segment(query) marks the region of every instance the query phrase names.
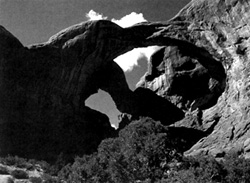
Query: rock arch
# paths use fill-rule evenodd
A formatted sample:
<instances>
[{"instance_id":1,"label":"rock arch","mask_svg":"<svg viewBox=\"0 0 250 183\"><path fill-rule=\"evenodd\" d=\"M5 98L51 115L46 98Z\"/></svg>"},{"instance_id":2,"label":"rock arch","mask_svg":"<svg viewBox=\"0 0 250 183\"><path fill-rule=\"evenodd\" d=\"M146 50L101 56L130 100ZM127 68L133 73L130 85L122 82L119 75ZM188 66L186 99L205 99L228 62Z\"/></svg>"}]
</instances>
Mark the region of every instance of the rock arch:
<instances>
[{"instance_id":1,"label":"rock arch","mask_svg":"<svg viewBox=\"0 0 250 183\"><path fill-rule=\"evenodd\" d=\"M100 88L106 91L111 95L119 110L123 112L135 115L149 116L157 120L170 124L182 118L184 114L181 110L169 102L156 95L150 90L139 88L134 92L130 91L126 82L123 71L119 67L112 59L134 48L154 45L165 46L176 46L191 57L197 58L200 62L208 71L211 77L217 82L216 89L221 95L225 87L225 81L226 77L224 69L221 63L214 58L208 51L195 45L184 39L177 39L170 34L175 30L169 29L169 24L155 23L143 23L127 28L122 28L112 22L104 20L86 22L75 25L68 28L51 37L48 42L28 47L24 47L12 34L2 27L0 29L0 37L2 41L0 43L1 90L0 88L1 102L0 111L2 124L8 124L6 128L14 126L18 123L30 125L38 129L40 124L47 124L48 128L55 129L47 134L57 133L57 136L52 135L52 141L60 143L61 139L57 137L63 134L57 131L63 131L67 126L81 124L79 129L84 128L86 133L91 124L82 125L82 121L88 121L90 117L83 117L88 113L96 113L90 110L83 104L86 99ZM108 126L108 121L101 115L105 122L100 126L105 126L109 135L99 132L100 139L110 135L113 131ZM14 141L6 145L7 152L14 152L19 146L12 148ZM7 138L10 132L4 132Z\"/></svg>"},{"instance_id":2,"label":"rock arch","mask_svg":"<svg viewBox=\"0 0 250 183\"><path fill-rule=\"evenodd\" d=\"M225 89L225 72L221 63L215 60L209 52L202 48L200 48L185 40L177 39L168 36L169 32L166 25L159 23L146 23L140 24L124 29L109 21L103 20L99 20L100 21L87 22L70 27L60 32L51 38L44 46L51 46L62 50L62 61L65 65L63 74L60 79L61 86L62 90L67 92L66 96L74 101L74 106L80 106L86 99L90 95L98 88L102 88L110 93L114 99L119 109L123 112L133 113L136 109L137 104L133 103L136 100L128 98L133 98L131 91L129 91L122 72L118 68L113 61L117 56L137 47L141 47L153 45L166 46L176 46L183 52L191 57L198 59L201 64L207 69L212 78L218 82L216 88L220 94ZM99 85L97 80L101 80L96 73L100 73L111 81L116 80L113 84L109 83L111 87L101 86L106 81L102 81ZM112 73L117 77L111 79L105 72L105 70L118 73ZM124 98L123 102L121 98L117 99L117 93L121 93ZM118 91L112 91L116 88L122 88ZM116 83L119 83L119 87L116 87ZM68 85L64 85L67 80ZM98 84L93 84L94 80ZM90 83L88 87L88 80ZM94 79L88 79L92 77Z\"/></svg>"}]
</instances>

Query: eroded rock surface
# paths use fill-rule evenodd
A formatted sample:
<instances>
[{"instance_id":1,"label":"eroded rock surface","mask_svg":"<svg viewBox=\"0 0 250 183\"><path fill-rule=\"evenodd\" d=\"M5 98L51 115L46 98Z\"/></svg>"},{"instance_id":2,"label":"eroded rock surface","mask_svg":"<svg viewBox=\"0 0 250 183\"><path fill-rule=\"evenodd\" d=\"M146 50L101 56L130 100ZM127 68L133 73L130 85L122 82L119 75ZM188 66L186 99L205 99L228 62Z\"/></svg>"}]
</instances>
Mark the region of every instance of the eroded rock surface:
<instances>
[{"instance_id":1,"label":"eroded rock surface","mask_svg":"<svg viewBox=\"0 0 250 183\"><path fill-rule=\"evenodd\" d=\"M209 71L205 67L200 64L199 60L193 58L184 50L179 49L178 46L168 46L170 47L165 47L156 52L151 58L149 66L149 70L137 85L137 87L144 87L149 88L156 93L170 101L177 106L185 111L190 110L192 111L196 109L205 109L210 107L216 104L218 98L224 90L225 86L223 82L219 82L215 79L210 76ZM222 72L221 77L224 77Z\"/></svg>"},{"instance_id":2,"label":"eroded rock surface","mask_svg":"<svg viewBox=\"0 0 250 183\"><path fill-rule=\"evenodd\" d=\"M181 106L191 109L200 94L199 87L202 87L203 96L199 100L196 111L186 113L186 118L176 123L175 126L187 126L204 130L209 130L210 134L206 137L202 138L187 154L208 153L219 156L230 150L234 150L249 157L249 112L249 44L250 24L249 20L250 12L250 5L248 1L225 0L193 0L177 15L169 22L168 30L175 30L175 34L171 31L165 34L180 39L185 40L205 49L217 60L222 64L226 71L226 82L217 83L218 80L214 81L215 76L200 67L200 64L193 60L191 55L191 60L181 53L180 46L163 48L160 58L156 61L152 60L152 67L148 72L146 77L142 78L139 84L144 84L145 87L150 88L155 91L161 96L167 98ZM201 75L198 79L192 78L195 70L197 71L202 70ZM212 101L211 105L203 107L199 105L207 102ZM187 75L178 81L181 74ZM184 83L191 78L190 85ZM199 95L194 94L195 100L192 95L197 91ZM202 60L197 60L204 66ZM182 66L188 63L183 69ZM177 79L170 79L177 76ZM200 85L193 85L193 82ZM205 58L203 61L208 62ZM197 66L200 70L196 70ZM205 86L206 90L203 90Z\"/></svg>"}]
</instances>

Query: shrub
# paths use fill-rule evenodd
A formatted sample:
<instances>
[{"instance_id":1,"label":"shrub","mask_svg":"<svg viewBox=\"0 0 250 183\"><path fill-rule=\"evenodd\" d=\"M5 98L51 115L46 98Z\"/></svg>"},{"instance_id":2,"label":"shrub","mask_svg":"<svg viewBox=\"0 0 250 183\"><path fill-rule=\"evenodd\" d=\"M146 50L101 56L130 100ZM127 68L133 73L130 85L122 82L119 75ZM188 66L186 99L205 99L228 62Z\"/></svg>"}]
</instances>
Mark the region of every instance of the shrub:
<instances>
[{"instance_id":1,"label":"shrub","mask_svg":"<svg viewBox=\"0 0 250 183\"><path fill-rule=\"evenodd\" d=\"M198 183L202 182L207 183L212 182L235 183L248 183L250 179L250 160L245 159L242 157L238 157L238 155L233 154L229 154L223 160L217 161L214 157L210 156L201 156L201 155L193 157L184 158L181 167L177 168L176 171L172 171L168 176L163 182L170 182L191 183Z\"/></svg>"},{"instance_id":2,"label":"shrub","mask_svg":"<svg viewBox=\"0 0 250 183\"><path fill-rule=\"evenodd\" d=\"M222 163L217 161L216 160L216 159L211 156L197 156L193 157L183 158L182 166L181 166L175 171L171 172L168 178L170 180L174 182L175 181L193 183L198 182L196 183L203 182L205 183L210 182L224 182L225 177L227 172L226 171Z\"/></svg>"},{"instance_id":3,"label":"shrub","mask_svg":"<svg viewBox=\"0 0 250 183\"><path fill-rule=\"evenodd\" d=\"M62 168L66 165L67 165L66 160L65 162L65 157L62 152L60 155L58 155L57 159L54 164L49 164L45 162L38 163L40 164L42 169L48 174L54 176L56 176Z\"/></svg>"},{"instance_id":4,"label":"shrub","mask_svg":"<svg viewBox=\"0 0 250 183\"><path fill-rule=\"evenodd\" d=\"M40 161L33 159L28 160L23 158L21 158L17 156L8 156L6 157L1 157L0 159L0 163L4 164L2 165L14 166L14 167L26 169L31 171L36 169L38 168L48 172L51 171L50 173L53 172L57 171L58 172L60 170L55 170L58 166L62 167L66 164L63 164L61 160L61 156L58 156L58 160L53 166L48 163L45 161Z\"/></svg>"},{"instance_id":5,"label":"shrub","mask_svg":"<svg viewBox=\"0 0 250 183\"><path fill-rule=\"evenodd\" d=\"M57 161L54 165L50 165L46 162L28 161L32 164L39 164L45 172L41 178L45 183L68 182L101 183L107 182L112 183L120 182L125 183L135 182L139 183L211 183L215 182L230 183L248 183L250 179L250 161L243 158L236 154L229 154L222 160L218 161L214 157L201 155L192 157L183 157L181 153L183 139L174 138L168 128L166 128L159 123L147 118L139 120L132 123L119 132L119 137L107 139L100 144L96 153L75 158L74 164L65 165L65 160L63 155L59 156ZM22 164L18 157L6 158L10 164ZM15 172L16 176L25 177L20 175L21 173Z\"/></svg>"},{"instance_id":6,"label":"shrub","mask_svg":"<svg viewBox=\"0 0 250 183\"><path fill-rule=\"evenodd\" d=\"M23 158L21 158L17 156L9 156L1 158L0 157L0 162L5 165L13 166L21 168L25 168L27 165L27 160Z\"/></svg>"},{"instance_id":7,"label":"shrub","mask_svg":"<svg viewBox=\"0 0 250 183\"><path fill-rule=\"evenodd\" d=\"M42 183L44 181L39 177L30 177L29 180L31 183Z\"/></svg>"},{"instance_id":8,"label":"shrub","mask_svg":"<svg viewBox=\"0 0 250 183\"><path fill-rule=\"evenodd\" d=\"M8 169L6 167L2 166L0 166L0 174L4 175L8 175L9 173Z\"/></svg>"},{"instance_id":9,"label":"shrub","mask_svg":"<svg viewBox=\"0 0 250 183\"><path fill-rule=\"evenodd\" d=\"M59 183L60 182L57 178L47 174L43 174L41 178L43 181L41 182L46 183Z\"/></svg>"},{"instance_id":10,"label":"shrub","mask_svg":"<svg viewBox=\"0 0 250 183\"><path fill-rule=\"evenodd\" d=\"M27 173L28 172L23 171L25 170L21 170L15 169L17 170L13 170L11 173L12 176L17 179L28 179L29 177Z\"/></svg>"},{"instance_id":11,"label":"shrub","mask_svg":"<svg viewBox=\"0 0 250 183\"><path fill-rule=\"evenodd\" d=\"M231 153L225 157L225 161L223 163L224 166L227 171L227 174L225 178L228 183L232 183L239 182L246 183L250 182L250 160L242 157L238 157L238 154L232 153Z\"/></svg>"},{"instance_id":12,"label":"shrub","mask_svg":"<svg viewBox=\"0 0 250 183\"><path fill-rule=\"evenodd\" d=\"M70 182L123 182L148 181L155 181L163 177L164 173L169 169L168 163L177 161L180 157L179 153L174 149L175 144L170 141L166 128L159 123L147 118L143 119L143 120L135 122L121 131L118 138L104 140L99 146L97 153L89 156L85 156L81 158L77 158L71 168L67 167L67 170L62 170L60 174L61 178Z\"/></svg>"}]
</instances>

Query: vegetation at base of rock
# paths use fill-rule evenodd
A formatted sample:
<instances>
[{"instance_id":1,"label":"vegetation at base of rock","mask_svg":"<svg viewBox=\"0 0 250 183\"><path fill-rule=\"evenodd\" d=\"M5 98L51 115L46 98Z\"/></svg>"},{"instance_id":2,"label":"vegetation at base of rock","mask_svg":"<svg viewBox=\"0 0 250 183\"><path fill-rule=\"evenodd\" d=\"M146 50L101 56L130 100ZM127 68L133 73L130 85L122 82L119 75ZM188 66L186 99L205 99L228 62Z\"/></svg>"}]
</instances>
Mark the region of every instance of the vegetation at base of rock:
<instances>
[{"instance_id":1,"label":"vegetation at base of rock","mask_svg":"<svg viewBox=\"0 0 250 183\"><path fill-rule=\"evenodd\" d=\"M134 168L133 162L126 162L131 164L126 166L121 161L109 163L105 166L98 156L98 154L90 156L85 156L81 158L77 158L75 162L72 166L67 166L62 169L59 174L60 179L66 180L66 182L85 182L89 183L104 182L113 182L111 183L122 182L127 183L134 182L149 183L153 182L160 183L202 183L219 182L228 183L249 182L250 178L250 160L245 160L244 158L232 157L233 156L228 157L223 161L218 161L214 158L210 156L199 156L184 158L177 163L167 165L168 169L151 167L149 165L145 164L142 170L138 170L136 166ZM148 174L151 168L155 170L152 174Z\"/></svg>"},{"instance_id":2,"label":"vegetation at base of rock","mask_svg":"<svg viewBox=\"0 0 250 183\"><path fill-rule=\"evenodd\" d=\"M144 118L137 121L134 121L129 125L119 132L118 138L110 138L103 141L99 146L97 151L93 154L75 158L74 162L70 164L64 161L64 157L62 153L56 162L51 165L43 161L29 160L22 158L9 156L1 159L3 165L10 165L16 167L22 167L27 170L31 163L34 165L34 169L40 166L44 173L41 177L41 179L37 178L38 183L41 180L45 182L55 183L58 182L70 182L103 183L107 182L112 183L123 182L160 183L197 183L220 182L226 183L249 182L250 178L250 160L238 156L240 154L232 153L219 160L211 156L207 156L203 155L186 157L183 157L182 139L172 138L171 130L160 123L147 118ZM16 178L28 178L23 170L20 174L20 170L11 171L11 175Z\"/></svg>"},{"instance_id":3,"label":"vegetation at base of rock","mask_svg":"<svg viewBox=\"0 0 250 183\"><path fill-rule=\"evenodd\" d=\"M38 177L30 177L29 180L30 182L35 183L42 183L43 182L42 178Z\"/></svg>"},{"instance_id":4,"label":"vegetation at base of rock","mask_svg":"<svg viewBox=\"0 0 250 183\"><path fill-rule=\"evenodd\" d=\"M120 132L119 137L105 140L99 145L98 152L89 156L85 156L82 158L77 158L72 166L62 170L60 175L65 179L70 179L71 182L77 182L90 179L103 182L104 181L123 182L137 180L143 180L148 178L155 179L163 176L164 172L168 167L168 162L178 162L180 156L174 147L176 144L168 140L169 139L165 127L158 122L153 122L148 119L143 119L145 120L135 122ZM66 172L73 172L71 173L64 173ZM82 177L81 180L78 178Z\"/></svg>"},{"instance_id":5,"label":"vegetation at base of rock","mask_svg":"<svg viewBox=\"0 0 250 183\"><path fill-rule=\"evenodd\" d=\"M17 156L7 156L5 157L1 157L0 159L0 163L5 164L3 165L14 166L20 168L27 168L25 167L29 166L29 164L25 158L21 158Z\"/></svg>"},{"instance_id":6,"label":"vegetation at base of rock","mask_svg":"<svg viewBox=\"0 0 250 183\"><path fill-rule=\"evenodd\" d=\"M175 170L170 172L167 178L162 180L166 180L166 182L190 182L195 183L206 182L204 183L211 182L222 182L226 183L245 182L249 182L250 174L250 161L243 158L239 158L239 157L235 155L231 155L224 158L226 159L220 161L216 160L213 156L199 156L184 158L181 166L176 168Z\"/></svg>"},{"instance_id":7,"label":"vegetation at base of rock","mask_svg":"<svg viewBox=\"0 0 250 183\"><path fill-rule=\"evenodd\" d=\"M45 161L41 161L33 159L29 159L23 158L16 156L11 156L9 155L5 157L0 157L0 163L4 165L11 166L18 168L25 169L30 171L34 170L38 168L40 169L47 170L51 168L51 166Z\"/></svg>"},{"instance_id":8,"label":"vegetation at base of rock","mask_svg":"<svg viewBox=\"0 0 250 183\"><path fill-rule=\"evenodd\" d=\"M2 166L0 166L0 175L8 175L9 173L8 169L6 167Z\"/></svg>"},{"instance_id":9,"label":"vegetation at base of rock","mask_svg":"<svg viewBox=\"0 0 250 183\"><path fill-rule=\"evenodd\" d=\"M19 179L28 179L29 177L26 171L22 170L19 170L17 169L13 171L12 170L11 174L14 178Z\"/></svg>"},{"instance_id":10,"label":"vegetation at base of rock","mask_svg":"<svg viewBox=\"0 0 250 183\"><path fill-rule=\"evenodd\" d=\"M217 160L211 156L206 156L184 157L179 150L177 141L170 138L169 139L168 130L159 123L146 118L140 121L137 121L122 130L117 138L109 139L104 140L100 145L97 152L91 155L86 155L82 157L77 157L72 165L65 166L58 174L59 179L68 182L87 182L91 183L104 182L109 182L113 183L120 182L128 183L133 182L156 182L160 183L171 182L203 183L210 182L223 182L227 183L244 182L248 182L250 179L250 161L243 158L239 158L238 154L227 155L223 160Z\"/></svg>"}]
</instances>

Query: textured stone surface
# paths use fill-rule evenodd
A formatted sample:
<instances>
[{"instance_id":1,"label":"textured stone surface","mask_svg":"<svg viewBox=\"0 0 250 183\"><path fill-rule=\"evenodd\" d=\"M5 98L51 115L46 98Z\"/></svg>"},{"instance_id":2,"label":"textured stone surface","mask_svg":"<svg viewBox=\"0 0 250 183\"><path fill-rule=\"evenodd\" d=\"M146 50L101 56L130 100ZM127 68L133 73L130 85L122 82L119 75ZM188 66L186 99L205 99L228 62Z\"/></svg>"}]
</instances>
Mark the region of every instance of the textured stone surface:
<instances>
[{"instance_id":1,"label":"textured stone surface","mask_svg":"<svg viewBox=\"0 0 250 183\"><path fill-rule=\"evenodd\" d=\"M250 24L249 20L250 12L250 6L248 1L224 0L193 0L170 21L165 36L170 36L187 41L205 49L212 55L214 59L223 64L226 71L226 82L216 83L212 85L208 85L208 93L202 97L200 101L209 101L211 96L217 99L207 109L199 106L195 111L186 113L186 118L176 123L175 126L187 126L204 130L209 130L211 133L206 137L200 140L187 154L208 153L219 155L230 150L234 150L240 152L247 152L249 148L248 145L249 131L249 67L249 46ZM171 74L174 76L180 72L175 70L182 66L172 66L175 64L186 61L189 59L183 54L175 54L170 57L170 51L166 51L177 49L167 47L164 54L160 58L161 62L158 61L155 66L151 64L154 68L148 71L149 76L153 74L148 82L147 77L142 79L139 84L144 82L146 87L150 88L156 91L160 96L168 98L183 107L183 100L189 92L181 93L182 89L191 91L191 94L197 90L197 86L193 87L192 81L188 81L191 88L185 87L189 85L181 85L178 91L178 84L184 84L181 79L177 84L177 89L174 94L170 92L174 86L175 78L169 85L169 79L163 75L171 76L168 71L174 67L175 73ZM184 104L195 104L193 98L189 103L184 100ZM197 60L204 66L203 61L208 63L208 60ZM204 81L207 85L206 71L203 73L205 77ZM216 79L216 75L212 75L208 70L209 76ZM194 63L191 68L187 68L186 71L195 68ZM170 66L163 65L167 63L173 64ZM192 110L192 106L186 107ZM163 84L156 85L157 82ZM174 34L171 30L175 30ZM171 61L166 60L171 58Z\"/></svg>"},{"instance_id":2,"label":"textured stone surface","mask_svg":"<svg viewBox=\"0 0 250 183\"><path fill-rule=\"evenodd\" d=\"M188 55L185 51L178 48L178 46L168 46L170 47L165 47L156 52L151 58L150 63L149 70L137 85L137 87L144 87L149 88L154 91L159 95L164 97L180 108L184 110L193 110L197 108L204 109L212 106L216 103L218 98L221 94L224 89L224 85L222 85L210 76L208 70L203 66L195 59Z\"/></svg>"},{"instance_id":3,"label":"textured stone surface","mask_svg":"<svg viewBox=\"0 0 250 183\"><path fill-rule=\"evenodd\" d=\"M192 127L203 131L208 134L192 147L186 154L206 153L221 154L231 149L243 152L248 152L247 140L249 136L249 49L248 51L250 29L249 25L250 7L248 1L224 0L193 0L175 17L165 23L143 23L124 29L113 23L105 20L85 22L68 28L51 37L46 43L25 47L4 28L0 26L0 95L0 99L1 141L1 153L13 153L22 148L21 154L35 154L35 150L51 152L58 151L63 151L69 154L76 152L69 152L70 146L79 148L72 151L91 152L103 138L112 136L114 132L110 126L106 116L88 108L84 105L84 101L99 88L108 92L112 97L117 107L121 112L128 113L134 116L149 116L167 125ZM148 71L138 84L138 88L133 92L129 90L123 72L112 60L118 56L136 47L143 47L153 45L164 46L153 57Z\"/></svg>"}]
</instances>

